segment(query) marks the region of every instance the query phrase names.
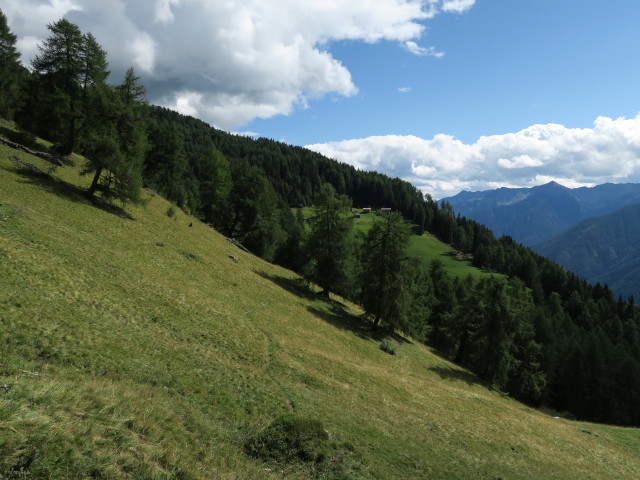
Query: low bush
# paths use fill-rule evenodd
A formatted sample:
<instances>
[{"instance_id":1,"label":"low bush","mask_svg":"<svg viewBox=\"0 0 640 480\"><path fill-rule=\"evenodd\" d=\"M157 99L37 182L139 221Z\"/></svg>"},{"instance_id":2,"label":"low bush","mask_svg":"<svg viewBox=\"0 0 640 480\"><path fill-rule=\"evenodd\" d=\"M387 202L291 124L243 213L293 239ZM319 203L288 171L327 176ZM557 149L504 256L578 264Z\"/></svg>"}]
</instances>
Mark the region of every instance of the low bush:
<instances>
[{"instance_id":1,"label":"low bush","mask_svg":"<svg viewBox=\"0 0 640 480\"><path fill-rule=\"evenodd\" d=\"M385 352L391 355L395 355L396 353L396 344L393 342L389 340L383 340L380 345L380 349Z\"/></svg>"},{"instance_id":2,"label":"low bush","mask_svg":"<svg viewBox=\"0 0 640 480\"><path fill-rule=\"evenodd\" d=\"M261 432L245 442L245 453L265 461L273 460L277 462L290 463L299 461L308 462L320 462L325 459L329 450L329 436L320 421L292 415L286 415L278 418Z\"/></svg>"},{"instance_id":3,"label":"low bush","mask_svg":"<svg viewBox=\"0 0 640 480\"><path fill-rule=\"evenodd\" d=\"M350 443L340 443L330 439L329 435L320 421L293 415L286 415L278 418L261 432L246 441L244 447L246 453L263 461L275 464L284 472L286 477L290 474L296 478L306 478L316 480L353 480L371 478L372 474L366 466L362 464L359 456Z\"/></svg>"}]
</instances>

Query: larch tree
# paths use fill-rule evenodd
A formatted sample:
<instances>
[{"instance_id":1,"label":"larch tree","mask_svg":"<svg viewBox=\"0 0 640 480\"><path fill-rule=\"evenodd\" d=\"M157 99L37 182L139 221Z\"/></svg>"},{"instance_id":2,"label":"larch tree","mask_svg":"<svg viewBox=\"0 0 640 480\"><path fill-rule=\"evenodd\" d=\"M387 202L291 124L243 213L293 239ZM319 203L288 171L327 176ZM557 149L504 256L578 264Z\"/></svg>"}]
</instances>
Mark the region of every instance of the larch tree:
<instances>
[{"instance_id":1,"label":"larch tree","mask_svg":"<svg viewBox=\"0 0 640 480\"><path fill-rule=\"evenodd\" d=\"M279 243L283 240L284 235L278 223L277 196L272 186L259 168L254 166L250 166L245 162L241 162L233 166L232 173L232 187L229 193L229 212L221 212L223 217L227 217L224 232L240 241L247 248L255 254L271 260Z\"/></svg>"},{"instance_id":2,"label":"larch tree","mask_svg":"<svg viewBox=\"0 0 640 480\"><path fill-rule=\"evenodd\" d=\"M40 114L47 126L40 124L40 128L47 128L46 134L53 140L59 143L59 149L61 153L68 154L72 152L76 142L78 123L81 109L83 68L85 64L83 60L85 49L85 38L78 27L64 18L48 26L51 34L39 48L40 52L32 61L33 71L36 77L38 86L38 103L37 107L46 111L46 115Z\"/></svg>"},{"instance_id":3,"label":"larch tree","mask_svg":"<svg viewBox=\"0 0 640 480\"><path fill-rule=\"evenodd\" d=\"M144 173L145 183L169 200L176 203L181 207L185 207L185 200L182 187L188 168L188 163L184 151L183 141L176 124L164 121L152 121L148 132L150 147L145 156L144 167Z\"/></svg>"},{"instance_id":4,"label":"larch tree","mask_svg":"<svg viewBox=\"0 0 640 480\"><path fill-rule=\"evenodd\" d=\"M15 111L20 105L22 94L22 85L27 73L26 69L19 62L20 55L15 46L18 38L9 30L8 21L6 16L0 9L0 93L0 117L11 119Z\"/></svg>"},{"instance_id":5,"label":"larch tree","mask_svg":"<svg viewBox=\"0 0 640 480\"><path fill-rule=\"evenodd\" d=\"M199 189L203 219L217 227L224 225L224 219L228 217L229 202L232 186L231 168L226 157L215 148L211 148L208 155L202 159L200 184Z\"/></svg>"},{"instance_id":6,"label":"larch tree","mask_svg":"<svg viewBox=\"0 0 640 480\"><path fill-rule=\"evenodd\" d=\"M123 83L113 88L107 85L96 89L98 103L98 107L95 111L103 114L102 130L95 135L94 140L90 145L88 170L94 172L93 180L87 192L88 198L93 198L98 189L105 198L114 198L123 202L139 202L142 183L142 174L144 157L147 146L147 140L145 128L145 114L146 110L145 87L139 84L139 79L132 68L127 71Z\"/></svg>"},{"instance_id":7,"label":"larch tree","mask_svg":"<svg viewBox=\"0 0 640 480\"><path fill-rule=\"evenodd\" d=\"M402 327L405 322L407 310L410 306L407 297L410 291L410 280L405 267L407 259L406 252L410 231L401 214L394 212L383 215L376 220L366 236L361 254L361 302L366 312L373 317L373 325L376 329L382 320L391 327Z\"/></svg>"},{"instance_id":8,"label":"larch tree","mask_svg":"<svg viewBox=\"0 0 640 480\"><path fill-rule=\"evenodd\" d=\"M334 292L339 289L347 277L347 261L350 254L349 249L348 237L352 226L349 214L350 200L345 195L338 195L331 184L323 184L315 199L314 204L314 215L308 220L312 230L309 235L307 248L310 262L309 278L322 288L321 294L328 297L330 292Z\"/></svg>"}]
</instances>

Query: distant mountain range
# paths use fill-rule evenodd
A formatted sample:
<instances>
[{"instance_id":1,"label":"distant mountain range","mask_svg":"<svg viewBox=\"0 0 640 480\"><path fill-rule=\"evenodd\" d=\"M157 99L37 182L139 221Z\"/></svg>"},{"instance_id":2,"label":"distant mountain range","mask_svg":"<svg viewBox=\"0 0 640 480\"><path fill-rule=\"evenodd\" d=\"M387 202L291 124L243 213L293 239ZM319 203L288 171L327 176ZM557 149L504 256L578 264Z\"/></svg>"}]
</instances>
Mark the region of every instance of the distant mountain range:
<instances>
[{"instance_id":1,"label":"distant mountain range","mask_svg":"<svg viewBox=\"0 0 640 480\"><path fill-rule=\"evenodd\" d=\"M585 187L570 189L553 181L544 185L530 188L504 188L480 192L463 191L455 196L443 199L452 205L456 213L475 220L489 227L496 236L508 235L518 242L528 246L532 246L576 225L587 219L607 214L624 207L640 203L640 184L613 184L609 183L589 188Z\"/></svg>"},{"instance_id":2,"label":"distant mountain range","mask_svg":"<svg viewBox=\"0 0 640 480\"><path fill-rule=\"evenodd\" d=\"M496 236L507 235L572 271L591 283L607 284L615 293L640 299L640 184L605 184L589 188L570 189L554 182L531 188L504 188L481 192L464 192L446 199L453 207L455 212L484 224L492 230Z\"/></svg>"},{"instance_id":3,"label":"distant mountain range","mask_svg":"<svg viewBox=\"0 0 640 480\"><path fill-rule=\"evenodd\" d=\"M589 219L572 228L532 247L537 252L553 260L592 283L607 284L615 293L640 299L640 203L603 216Z\"/></svg>"}]
</instances>

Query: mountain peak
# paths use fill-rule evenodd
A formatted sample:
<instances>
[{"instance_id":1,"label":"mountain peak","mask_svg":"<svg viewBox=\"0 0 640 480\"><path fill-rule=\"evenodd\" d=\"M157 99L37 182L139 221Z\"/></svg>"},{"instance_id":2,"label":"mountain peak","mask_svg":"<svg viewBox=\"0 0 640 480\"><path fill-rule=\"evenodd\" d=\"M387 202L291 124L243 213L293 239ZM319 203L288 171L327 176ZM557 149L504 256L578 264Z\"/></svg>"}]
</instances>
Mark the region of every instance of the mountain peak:
<instances>
[{"instance_id":1,"label":"mountain peak","mask_svg":"<svg viewBox=\"0 0 640 480\"><path fill-rule=\"evenodd\" d=\"M604 215L625 206L640 203L640 184L609 184L591 188L573 189L562 185L555 181L551 181L545 184L530 188L512 189L503 188L447 199L453 207L454 211L487 226L497 235L509 235L515 240L526 245L533 245L575 225L588 217Z\"/></svg>"},{"instance_id":2,"label":"mountain peak","mask_svg":"<svg viewBox=\"0 0 640 480\"><path fill-rule=\"evenodd\" d=\"M555 188L559 187L563 189L567 189L569 188L562 185L555 181L551 181L547 183L540 186L540 187L544 187Z\"/></svg>"}]
</instances>

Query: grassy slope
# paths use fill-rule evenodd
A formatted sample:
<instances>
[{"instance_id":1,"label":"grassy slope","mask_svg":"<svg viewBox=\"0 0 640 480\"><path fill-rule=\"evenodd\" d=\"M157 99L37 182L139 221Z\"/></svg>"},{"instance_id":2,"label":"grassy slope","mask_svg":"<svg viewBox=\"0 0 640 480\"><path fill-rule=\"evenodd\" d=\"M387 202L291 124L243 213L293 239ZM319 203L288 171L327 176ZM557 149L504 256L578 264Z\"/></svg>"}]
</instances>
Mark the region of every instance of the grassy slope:
<instances>
[{"instance_id":1,"label":"grassy slope","mask_svg":"<svg viewBox=\"0 0 640 480\"><path fill-rule=\"evenodd\" d=\"M422 345L403 342L396 357L385 354L359 320L357 308L335 300L327 304L299 287L294 274L241 252L214 231L179 212L174 219L165 215L169 203L154 195L146 207L127 207L126 213L97 208L85 202L76 186L88 182L70 168L59 168L53 181L17 174L8 154L45 167L42 160L0 146L0 386L0 426L0 479L8 466L31 472L14 478L198 478L209 479L308 478L307 473L258 463L242 454L242 441L280 414L292 411L321 419L334 437L355 447L352 478L460 478L631 479L640 478L640 431L555 419L523 406L483 386L474 376L440 358Z\"/></svg>"}]
</instances>

